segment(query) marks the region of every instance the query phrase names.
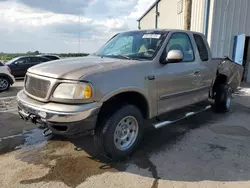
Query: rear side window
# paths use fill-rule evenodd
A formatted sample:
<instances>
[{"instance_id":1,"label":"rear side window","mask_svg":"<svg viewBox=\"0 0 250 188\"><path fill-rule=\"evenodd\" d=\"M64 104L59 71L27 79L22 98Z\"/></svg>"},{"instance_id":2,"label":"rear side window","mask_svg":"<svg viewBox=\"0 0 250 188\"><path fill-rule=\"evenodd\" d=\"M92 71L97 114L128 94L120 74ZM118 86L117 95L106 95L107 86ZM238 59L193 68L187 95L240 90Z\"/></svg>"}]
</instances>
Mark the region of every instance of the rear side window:
<instances>
[{"instance_id":1,"label":"rear side window","mask_svg":"<svg viewBox=\"0 0 250 188\"><path fill-rule=\"evenodd\" d=\"M55 56L43 56L51 60L58 60L59 58Z\"/></svg>"},{"instance_id":2,"label":"rear side window","mask_svg":"<svg viewBox=\"0 0 250 188\"><path fill-rule=\"evenodd\" d=\"M46 58L42 58L41 57L37 58L38 60L38 62L46 62L50 60Z\"/></svg>"},{"instance_id":3,"label":"rear side window","mask_svg":"<svg viewBox=\"0 0 250 188\"><path fill-rule=\"evenodd\" d=\"M202 61L207 61L209 59L208 54L207 48L203 39L200 35L196 34L194 34L194 38L199 52L200 57Z\"/></svg>"},{"instance_id":4,"label":"rear side window","mask_svg":"<svg viewBox=\"0 0 250 188\"><path fill-rule=\"evenodd\" d=\"M35 63L39 63L49 61L45 58L37 57L32 57L32 61Z\"/></svg>"}]
</instances>

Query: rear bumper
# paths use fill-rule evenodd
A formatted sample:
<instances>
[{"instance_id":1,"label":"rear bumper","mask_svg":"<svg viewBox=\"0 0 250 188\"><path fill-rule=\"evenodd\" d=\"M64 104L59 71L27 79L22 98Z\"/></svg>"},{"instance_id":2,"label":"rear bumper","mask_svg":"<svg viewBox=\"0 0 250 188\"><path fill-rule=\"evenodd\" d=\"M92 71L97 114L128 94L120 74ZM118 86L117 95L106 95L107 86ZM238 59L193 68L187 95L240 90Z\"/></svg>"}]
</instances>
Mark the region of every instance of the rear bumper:
<instances>
[{"instance_id":1,"label":"rear bumper","mask_svg":"<svg viewBox=\"0 0 250 188\"><path fill-rule=\"evenodd\" d=\"M30 120L35 123L43 124L50 128L52 132L58 134L67 135L71 135L86 131L91 130L95 128L96 118L100 108L102 104L97 102L86 104L79 104L81 105L76 104L72 105L68 104L51 103L43 103L35 100L29 97L25 94L23 90L17 94L18 111L21 117L26 120Z\"/></svg>"},{"instance_id":2,"label":"rear bumper","mask_svg":"<svg viewBox=\"0 0 250 188\"><path fill-rule=\"evenodd\" d=\"M12 86L15 82L15 79L13 75L9 75L10 83Z\"/></svg>"}]
</instances>

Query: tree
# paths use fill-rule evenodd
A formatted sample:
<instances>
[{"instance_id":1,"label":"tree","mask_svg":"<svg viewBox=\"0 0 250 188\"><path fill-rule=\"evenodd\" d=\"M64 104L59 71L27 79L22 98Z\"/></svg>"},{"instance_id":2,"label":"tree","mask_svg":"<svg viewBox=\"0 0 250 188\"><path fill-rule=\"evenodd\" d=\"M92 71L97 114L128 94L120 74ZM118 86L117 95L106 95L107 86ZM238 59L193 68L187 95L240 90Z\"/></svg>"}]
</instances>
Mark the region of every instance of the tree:
<instances>
[{"instance_id":1,"label":"tree","mask_svg":"<svg viewBox=\"0 0 250 188\"><path fill-rule=\"evenodd\" d=\"M41 53L39 51L35 51L34 54L35 55L39 55Z\"/></svg>"}]
</instances>

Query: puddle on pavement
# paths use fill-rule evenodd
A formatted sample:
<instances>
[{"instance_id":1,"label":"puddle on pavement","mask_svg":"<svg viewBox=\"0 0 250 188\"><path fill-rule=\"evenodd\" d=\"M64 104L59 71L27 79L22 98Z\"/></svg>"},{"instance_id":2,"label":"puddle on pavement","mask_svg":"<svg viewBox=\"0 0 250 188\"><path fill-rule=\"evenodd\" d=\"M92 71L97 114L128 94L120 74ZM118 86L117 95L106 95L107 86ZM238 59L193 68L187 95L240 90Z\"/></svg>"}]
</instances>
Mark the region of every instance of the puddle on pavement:
<instances>
[{"instance_id":1,"label":"puddle on pavement","mask_svg":"<svg viewBox=\"0 0 250 188\"><path fill-rule=\"evenodd\" d=\"M158 174L157 167L152 162L149 157L147 152L143 149L140 149L135 153L131 159L131 162L135 164L137 166L142 169L148 169L149 172L151 172L152 176L154 179L153 183L151 187L152 188L158 188L159 183L159 179L161 179Z\"/></svg>"},{"instance_id":2,"label":"puddle on pavement","mask_svg":"<svg viewBox=\"0 0 250 188\"><path fill-rule=\"evenodd\" d=\"M0 139L0 154L3 154L16 150L30 146L34 146L39 144L43 142L48 140L49 137L44 137L42 134L42 130L37 129L33 129L28 131L23 131L23 133L16 135L5 137Z\"/></svg>"},{"instance_id":3,"label":"puddle on pavement","mask_svg":"<svg viewBox=\"0 0 250 188\"><path fill-rule=\"evenodd\" d=\"M17 149L16 147L24 144L25 140L24 136L22 135L18 135L14 137L10 137L5 139L1 139L0 142L0 155L3 154L13 151Z\"/></svg>"},{"instance_id":4,"label":"puddle on pavement","mask_svg":"<svg viewBox=\"0 0 250 188\"><path fill-rule=\"evenodd\" d=\"M106 172L116 172L122 170L122 169L119 170L108 165L107 163L96 160L90 157L85 152L81 151L74 150L75 146L71 143L67 141L51 140L46 145L41 148L29 149L20 153L16 157L16 159L25 162L29 164L38 165L49 169L46 175L38 178L30 179L25 179L20 181L21 184L31 184L41 182L52 182L50 181L58 182L62 182L66 185L70 187L76 187L82 183L88 178L94 175L98 175L102 174ZM20 174L25 172L19 172Z\"/></svg>"},{"instance_id":5,"label":"puddle on pavement","mask_svg":"<svg viewBox=\"0 0 250 188\"><path fill-rule=\"evenodd\" d=\"M250 131L247 129L243 127L239 126L228 126L224 125L226 126L211 127L211 129L214 133L219 134L229 135L234 136L242 136L249 137L250 135Z\"/></svg>"},{"instance_id":6,"label":"puddle on pavement","mask_svg":"<svg viewBox=\"0 0 250 188\"><path fill-rule=\"evenodd\" d=\"M143 153L143 150L139 150L136 155L124 162L117 162L115 163L99 157L97 159L92 156L97 156L94 150L93 140L91 136L85 138L75 139L69 139L55 136L48 139L42 135L42 131L38 129L35 129L21 133L22 134L4 138L0 142L0 148L1 154L13 151L13 150L22 149L15 153L15 159L30 164L35 165L40 169L48 169L48 173L42 177L30 179L30 174L35 174L36 172L34 167L34 172L27 171L26 167L16 173L21 175L16 177L20 183L24 185L42 182L61 182L70 187L76 187L82 183L88 178L94 175L99 175L108 172L118 172L125 171L130 164L134 164L143 169L148 169L152 174L152 176L155 180L152 187L157 187L158 181L158 175L155 167L151 162L147 154Z\"/></svg>"}]
</instances>

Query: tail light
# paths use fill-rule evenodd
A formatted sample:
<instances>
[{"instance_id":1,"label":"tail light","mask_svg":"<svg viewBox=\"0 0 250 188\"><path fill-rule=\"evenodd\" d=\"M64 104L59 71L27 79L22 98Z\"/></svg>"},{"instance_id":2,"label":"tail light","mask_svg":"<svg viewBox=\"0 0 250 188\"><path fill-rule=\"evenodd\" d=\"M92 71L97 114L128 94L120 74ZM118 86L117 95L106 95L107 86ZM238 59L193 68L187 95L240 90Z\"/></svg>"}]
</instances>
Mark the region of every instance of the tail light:
<instances>
[{"instance_id":1,"label":"tail light","mask_svg":"<svg viewBox=\"0 0 250 188\"><path fill-rule=\"evenodd\" d=\"M7 68L9 72L10 73L11 73L11 69L7 66Z\"/></svg>"}]
</instances>

